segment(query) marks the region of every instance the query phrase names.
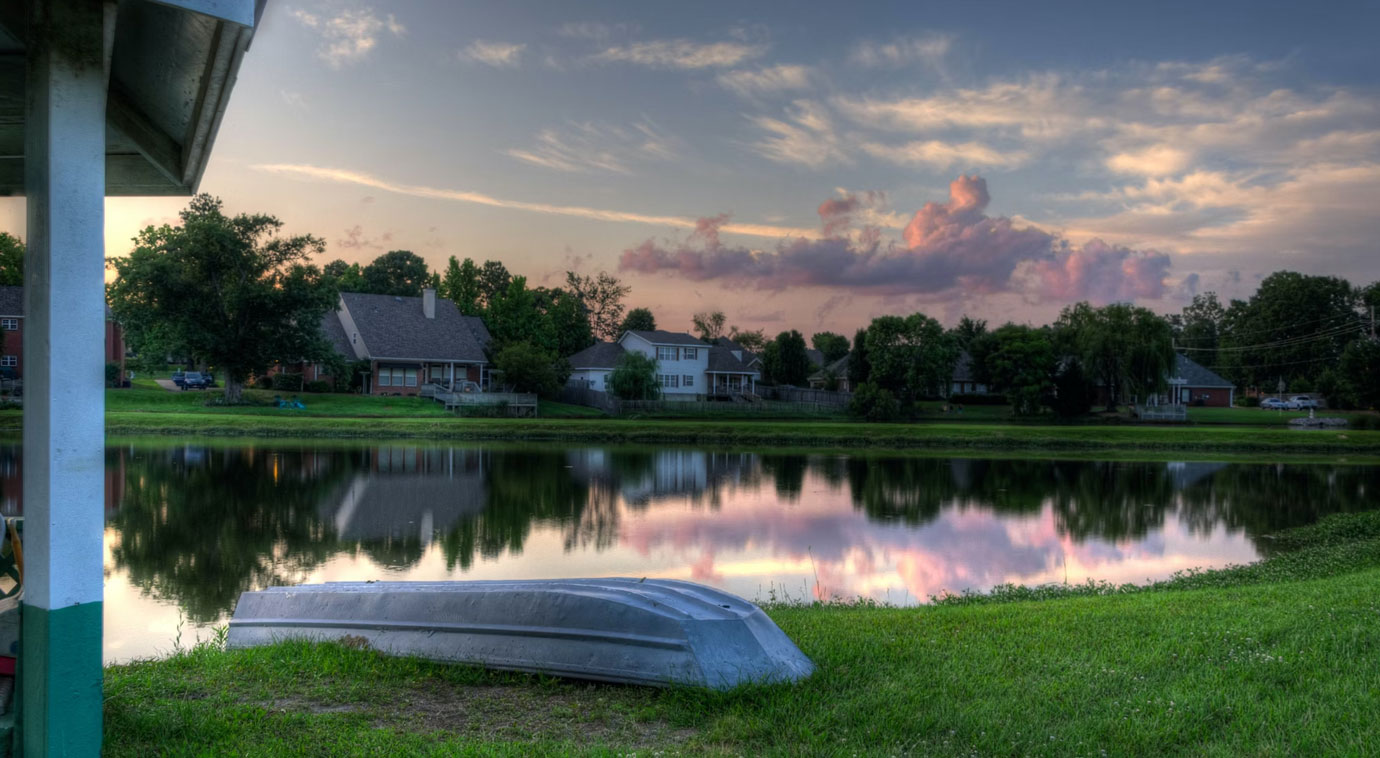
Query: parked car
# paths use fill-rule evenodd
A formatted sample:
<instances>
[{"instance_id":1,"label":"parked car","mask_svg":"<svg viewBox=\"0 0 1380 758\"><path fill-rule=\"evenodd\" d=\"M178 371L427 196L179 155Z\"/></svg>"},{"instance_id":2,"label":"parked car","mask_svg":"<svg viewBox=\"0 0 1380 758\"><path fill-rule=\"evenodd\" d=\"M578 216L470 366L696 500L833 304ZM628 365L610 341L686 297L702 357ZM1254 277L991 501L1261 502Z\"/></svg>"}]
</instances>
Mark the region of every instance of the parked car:
<instances>
[{"instance_id":1,"label":"parked car","mask_svg":"<svg viewBox=\"0 0 1380 758\"><path fill-rule=\"evenodd\" d=\"M179 370L173 373L171 377L172 381L177 387L185 389L184 385L185 379L185 371Z\"/></svg>"},{"instance_id":2,"label":"parked car","mask_svg":"<svg viewBox=\"0 0 1380 758\"><path fill-rule=\"evenodd\" d=\"M1288 402L1291 407L1297 409L1317 409L1320 407L1318 401L1310 396L1306 395L1298 395L1290 398Z\"/></svg>"},{"instance_id":3,"label":"parked car","mask_svg":"<svg viewBox=\"0 0 1380 758\"><path fill-rule=\"evenodd\" d=\"M1286 401L1279 398L1271 397L1262 400L1259 407L1266 410L1281 410L1292 409L1291 405Z\"/></svg>"},{"instance_id":4,"label":"parked car","mask_svg":"<svg viewBox=\"0 0 1380 758\"><path fill-rule=\"evenodd\" d=\"M183 390L190 389L206 389L209 385L208 375L203 374L200 372L185 372L181 386Z\"/></svg>"}]
</instances>

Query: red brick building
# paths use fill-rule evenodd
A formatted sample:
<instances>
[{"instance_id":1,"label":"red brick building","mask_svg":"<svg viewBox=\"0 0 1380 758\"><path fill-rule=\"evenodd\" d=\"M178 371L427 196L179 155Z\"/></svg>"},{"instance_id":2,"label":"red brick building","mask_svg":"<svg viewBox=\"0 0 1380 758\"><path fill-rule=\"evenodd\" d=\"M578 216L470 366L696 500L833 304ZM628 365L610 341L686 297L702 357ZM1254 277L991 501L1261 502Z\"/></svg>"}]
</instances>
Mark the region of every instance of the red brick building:
<instances>
[{"instance_id":1,"label":"red brick building","mask_svg":"<svg viewBox=\"0 0 1380 758\"><path fill-rule=\"evenodd\" d=\"M23 378L24 287L20 286L0 286L0 372L6 375L12 370L14 378ZM119 365L120 377L125 377L125 344L122 329L107 306L105 332L105 362Z\"/></svg>"},{"instance_id":2,"label":"red brick building","mask_svg":"<svg viewBox=\"0 0 1380 758\"><path fill-rule=\"evenodd\" d=\"M482 386L487 385L487 349L491 335L479 317L463 315L452 301L438 297L434 289L427 288L420 298L342 292L336 310L325 314L322 323L322 334L347 362L368 361L370 368L364 379L364 392L377 395L417 395L422 385L430 383L453 387L467 381ZM281 372L301 374L304 382L327 378L322 364L295 363L274 368L270 374Z\"/></svg>"}]
</instances>

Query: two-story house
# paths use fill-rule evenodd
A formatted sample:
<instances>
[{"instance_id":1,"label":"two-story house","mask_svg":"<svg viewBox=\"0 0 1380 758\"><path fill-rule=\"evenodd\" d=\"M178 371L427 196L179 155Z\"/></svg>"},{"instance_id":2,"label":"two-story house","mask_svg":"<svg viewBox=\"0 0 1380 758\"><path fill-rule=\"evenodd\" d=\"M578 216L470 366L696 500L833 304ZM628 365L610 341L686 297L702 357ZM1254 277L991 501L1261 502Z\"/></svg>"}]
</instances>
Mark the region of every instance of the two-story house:
<instances>
[{"instance_id":1,"label":"two-story house","mask_svg":"<svg viewBox=\"0 0 1380 758\"><path fill-rule=\"evenodd\" d=\"M655 330L625 332L616 343L601 342L568 358L572 371L568 384L600 391L608 391L607 380L622 356L628 352L637 352L655 360L663 400L695 400L710 397L752 392L760 376L760 372L744 363L744 352L725 347L711 346L689 334Z\"/></svg>"}]
</instances>

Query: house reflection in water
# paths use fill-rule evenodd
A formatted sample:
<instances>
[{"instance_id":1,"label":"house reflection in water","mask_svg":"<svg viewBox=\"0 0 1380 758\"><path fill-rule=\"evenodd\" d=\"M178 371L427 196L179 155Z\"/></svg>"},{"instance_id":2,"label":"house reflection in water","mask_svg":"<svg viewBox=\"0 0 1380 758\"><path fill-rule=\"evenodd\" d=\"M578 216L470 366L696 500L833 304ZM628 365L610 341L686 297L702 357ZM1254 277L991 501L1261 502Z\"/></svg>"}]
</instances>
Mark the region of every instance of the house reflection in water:
<instances>
[{"instance_id":1,"label":"house reflection in water","mask_svg":"<svg viewBox=\"0 0 1380 758\"><path fill-rule=\"evenodd\" d=\"M448 531L461 521L479 515L488 503L485 475L489 454L484 450L461 448L379 447L355 453L363 457L355 471L319 508L319 515L341 541L368 543L414 543L424 549L438 533Z\"/></svg>"},{"instance_id":2,"label":"house reflection in water","mask_svg":"<svg viewBox=\"0 0 1380 758\"><path fill-rule=\"evenodd\" d=\"M21 447L13 445L2 445L0 449L0 517L23 516L22 460ZM120 448L108 448L106 452L106 462L104 476L104 508L107 515L118 508L123 497L126 472L127 451Z\"/></svg>"},{"instance_id":3,"label":"house reflection in water","mask_svg":"<svg viewBox=\"0 0 1380 758\"><path fill-rule=\"evenodd\" d=\"M615 494L629 507L643 507L663 499L687 497L694 503L708 497L713 504L724 489L745 485L756 486L760 481L760 458L757 454L742 452L717 452L688 449L653 450L649 451L601 448L580 448L567 451L565 457L572 476L587 486Z\"/></svg>"}]
</instances>

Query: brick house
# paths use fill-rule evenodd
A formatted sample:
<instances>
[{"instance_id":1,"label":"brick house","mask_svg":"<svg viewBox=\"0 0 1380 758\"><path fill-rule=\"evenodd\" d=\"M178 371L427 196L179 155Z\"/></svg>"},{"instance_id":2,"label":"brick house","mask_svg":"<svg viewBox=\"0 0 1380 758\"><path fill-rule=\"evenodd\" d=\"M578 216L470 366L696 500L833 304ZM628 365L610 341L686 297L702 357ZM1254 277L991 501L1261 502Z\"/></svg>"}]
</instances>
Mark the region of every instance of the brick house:
<instances>
[{"instance_id":1,"label":"brick house","mask_svg":"<svg viewBox=\"0 0 1380 758\"><path fill-rule=\"evenodd\" d=\"M363 385L366 394L387 395L416 395L423 384L432 383L452 388L468 380L482 387L487 386L489 333L480 317L462 315L452 301L438 297L434 289L426 288L420 298L356 293L341 293L337 310L323 318L323 332L348 361L367 360L371 367ZM315 367L316 377L320 379L320 367Z\"/></svg>"},{"instance_id":2,"label":"brick house","mask_svg":"<svg viewBox=\"0 0 1380 758\"><path fill-rule=\"evenodd\" d=\"M0 373L9 376L12 371L14 378L23 378L24 287L20 286L0 286ZM107 306L104 339L105 363L118 365L120 378L125 376L125 344L122 329Z\"/></svg>"}]
</instances>

